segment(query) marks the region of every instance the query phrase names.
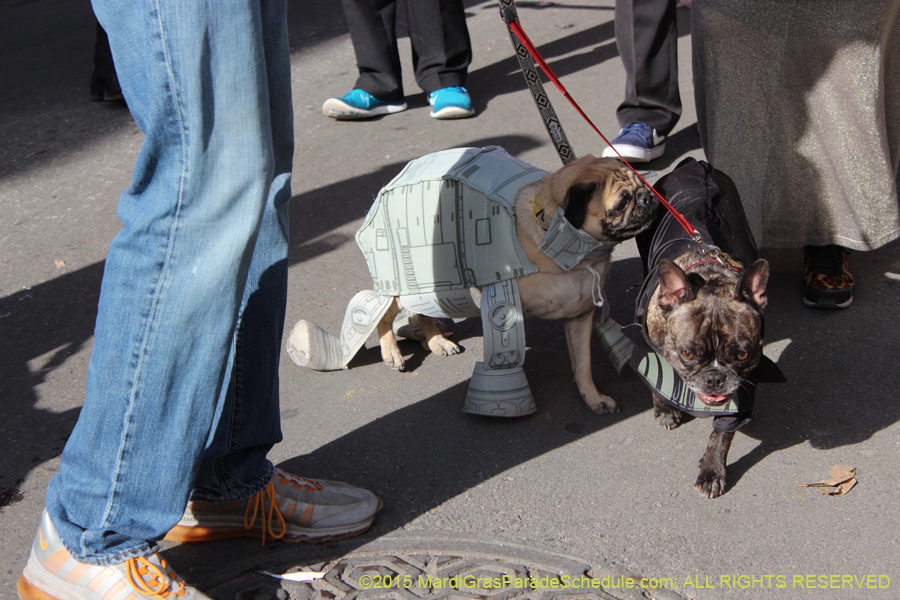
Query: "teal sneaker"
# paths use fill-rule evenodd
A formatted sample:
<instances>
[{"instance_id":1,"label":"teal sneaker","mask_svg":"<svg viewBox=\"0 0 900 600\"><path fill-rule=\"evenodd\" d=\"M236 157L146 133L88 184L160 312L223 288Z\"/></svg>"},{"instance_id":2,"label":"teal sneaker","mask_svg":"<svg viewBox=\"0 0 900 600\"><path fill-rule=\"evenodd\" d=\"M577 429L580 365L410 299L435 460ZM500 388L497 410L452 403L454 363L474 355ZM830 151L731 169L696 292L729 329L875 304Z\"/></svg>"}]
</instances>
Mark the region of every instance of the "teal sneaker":
<instances>
[{"instance_id":1,"label":"teal sneaker","mask_svg":"<svg viewBox=\"0 0 900 600\"><path fill-rule=\"evenodd\" d=\"M326 116L339 120L346 120L361 119L400 112L407 109L407 105L404 101L396 102L387 102L379 100L370 94L360 89L353 89L342 97L334 97L327 99L323 106L323 112Z\"/></svg>"},{"instance_id":2,"label":"teal sneaker","mask_svg":"<svg viewBox=\"0 0 900 600\"><path fill-rule=\"evenodd\" d=\"M48 515L45 511L26 566L17 584L18 595L23 600L98 600L133 599L150 596L158 600L210 600L207 596L185 583L157 553L134 558L113 566L98 566L80 562L73 558L62 544Z\"/></svg>"},{"instance_id":3,"label":"teal sneaker","mask_svg":"<svg viewBox=\"0 0 900 600\"><path fill-rule=\"evenodd\" d=\"M455 87L449 87L440 89L429 94L429 102L432 107L430 116L437 119L454 119L471 117L475 114L467 89L457 86Z\"/></svg>"}]
</instances>

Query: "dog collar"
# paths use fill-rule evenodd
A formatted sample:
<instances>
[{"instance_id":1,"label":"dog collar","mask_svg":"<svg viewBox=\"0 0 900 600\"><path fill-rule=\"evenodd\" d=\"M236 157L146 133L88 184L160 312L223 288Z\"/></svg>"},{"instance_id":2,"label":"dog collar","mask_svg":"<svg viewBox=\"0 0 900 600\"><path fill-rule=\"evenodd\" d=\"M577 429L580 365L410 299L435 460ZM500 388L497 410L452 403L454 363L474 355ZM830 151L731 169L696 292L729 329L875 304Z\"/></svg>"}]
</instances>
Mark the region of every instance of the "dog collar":
<instances>
[{"instance_id":1,"label":"dog collar","mask_svg":"<svg viewBox=\"0 0 900 600\"><path fill-rule=\"evenodd\" d=\"M549 226L546 222L546 213L544 208L541 203L541 194L540 192L535 195L534 200L534 208L533 213L540 227L546 231L548 230Z\"/></svg>"},{"instance_id":2,"label":"dog collar","mask_svg":"<svg viewBox=\"0 0 900 600\"><path fill-rule=\"evenodd\" d=\"M577 229L565 218L563 208L558 208L538 248L561 268L567 272L586 259L598 259L609 253L617 243L598 241L589 234L580 229Z\"/></svg>"},{"instance_id":3,"label":"dog collar","mask_svg":"<svg viewBox=\"0 0 900 600\"><path fill-rule=\"evenodd\" d=\"M700 260L695 262L685 269L685 273L689 271L702 264L720 264L728 267L738 274L742 273L743 267L742 263L734 259L716 246L709 245L701 252L710 254L710 259Z\"/></svg>"}]
</instances>

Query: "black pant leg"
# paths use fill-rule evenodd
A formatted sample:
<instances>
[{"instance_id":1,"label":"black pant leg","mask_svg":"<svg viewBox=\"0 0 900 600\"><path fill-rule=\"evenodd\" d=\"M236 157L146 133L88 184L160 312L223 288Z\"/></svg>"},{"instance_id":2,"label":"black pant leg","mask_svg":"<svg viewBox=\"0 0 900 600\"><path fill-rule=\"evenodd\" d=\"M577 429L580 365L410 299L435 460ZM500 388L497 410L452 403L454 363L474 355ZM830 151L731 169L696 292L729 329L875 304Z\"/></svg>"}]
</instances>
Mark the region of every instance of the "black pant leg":
<instances>
[{"instance_id":1,"label":"black pant leg","mask_svg":"<svg viewBox=\"0 0 900 600\"><path fill-rule=\"evenodd\" d=\"M347 20L356 57L359 74L355 87L363 90L383 101L393 102L402 100L404 96L402 85L401 67L395 30L396 0L343 0L344 13ZM422 0L411 0L416 3Z\"/></svg>"},{"instance_id":2,"label":"black pant leg","mask_svg":"<svg viewBox=\"0 0 900 600\"><path fill-rule=\"evenodd\" d=\"M616 43L626 72L625 100L617 109L617 117L621 127L634 122L642 122L654 128L662 135L668 135L681 117L682 108L678 86L677 32L676 23L676 0L617 0L615 10Z\"/></svg>"},{"instance_id":3,"label":"black pant leg","mask_svg":"<svg viewBox=\"0 0 900 600\"><path fill-rule=\"evenodd\" d=\"M472 48L465 18L465 10L462 0L407 0L407 20L412 49L416 81L427 94L442 88L465 85L467 71L472 59Z\"/></svg>"},{"instance_id":4,"label":"black pant leg","mask_svg":"<svg viewBox=\"0 0 900 600\"><path fill-rule=\"evenodd\" d=\"M96 27L94 57L94 67L90 80L90 99L96 101L124 101L115 68L114 62L106 32L98 21Z\"/></svg>"}]
</instances>

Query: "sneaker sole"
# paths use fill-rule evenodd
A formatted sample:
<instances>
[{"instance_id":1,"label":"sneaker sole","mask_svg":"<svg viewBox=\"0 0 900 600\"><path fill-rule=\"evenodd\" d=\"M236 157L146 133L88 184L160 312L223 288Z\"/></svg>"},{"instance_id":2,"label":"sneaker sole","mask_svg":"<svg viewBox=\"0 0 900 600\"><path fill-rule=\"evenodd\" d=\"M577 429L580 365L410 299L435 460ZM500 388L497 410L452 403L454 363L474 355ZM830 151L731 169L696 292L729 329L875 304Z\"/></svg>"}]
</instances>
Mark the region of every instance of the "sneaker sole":
<instances>
[{"instance_id":1,"label":"sneaker sole","mask_svg":"<svg viewBox=\"0 0 900 600\"><path fill-rule=\"evenodd\" d=\"M323 108L323 113L327 116L339 120L349 120L364 119L387 114L392 114L404 111L407 109L406 103L398 104L387 104L381 105L369 110L356 108L349 105L336 98L331 98L324 103Z\"/></svg>"},{"instance_id":2,"label":"sneaker sole","mask_svg":"<svg viewBox=\"0 0 900 600\"><path fill-rule=\"evenodd\" d=\"M37 568L29 561L19 578L16 585L16 592L21 600L80 600L84 598L84 593L90 593L89 588L80 588L76 584L54 577L39 567ZM29 571L32 578L28 579Z\"/></svg>"},{"instance_id":3,"label":"sneaker sole","mask_svg":"<svg viewBox=\"0 0 900 600\"><path fill-rule=\"evenodd\" d=\"M803 304L808 307L812 308L831 309L841 309L849 307L853 301L853 297L842 303L838 303L820 300L816 302L808 300L806 297L802 297Z\"/></svg>"},{"instance_id":4,"label":"sneaker sole","mask_svg":"<svg viewBox=\"0 0 900 600\"><path fill-rule=\"evenodd\" d=\"M16 590L19 597L23 600L61 600L60 598L51 595L39 588L28 580L23 573L17 581Z\"/></svg>"},{"instance_id":5,"label":"sneaker sole","mask_svg":"<svg viewBox=\"0 0 900 600\"><path fill-rule=\"evenodd\" d=\"M261 539L263 536L260 530L248 530L242 526L176 526L168 532L163 539L179 543L198 543L245 537L249 537ZM354 526L350 531L342 530L331 533L326 530L318 534L312 529L313 534L299 533L293 534L289 532L279 540L286 542L305 542L316 543L330 541L338 541L364 533L371 527L378 513L383 507L383 501L379 498L378 506L371 518Z\"/></svg>"},{"instance_id":6,"label":"sneaker sole","mask_svg":"<svg viewBox=\"0 0 900 600\"><path fill-rule=\"evenodd\" d=\"M613 146L622 158L634 162L649 162L664 155L665 143L659 146L650 150L640 147L625 145L617 145ZM602 152L602 157L607 158L617 158L619 157L612 148L608 147Z\"/></svg>"},{"instance_id":7,"label":"sneaker sole","mask_svg":"<svg viewBox=\"0 0 900 600\"><path fill-rule=\"evenodd\" d=\"M474 115L476 112L472 109L467 110L459 107L447 107L437 112L433 111L430 114L431 117L436 119L443 120L457 119L470 117Z\"/></svg>"}]
</instances>

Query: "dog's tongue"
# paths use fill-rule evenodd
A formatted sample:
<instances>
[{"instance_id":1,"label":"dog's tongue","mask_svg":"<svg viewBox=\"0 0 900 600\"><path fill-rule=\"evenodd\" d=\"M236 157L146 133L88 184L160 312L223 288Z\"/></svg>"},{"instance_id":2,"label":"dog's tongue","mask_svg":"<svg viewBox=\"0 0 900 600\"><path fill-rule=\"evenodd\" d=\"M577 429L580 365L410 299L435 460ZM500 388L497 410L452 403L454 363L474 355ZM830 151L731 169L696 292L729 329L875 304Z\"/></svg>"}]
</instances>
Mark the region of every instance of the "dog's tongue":
<instances>
[{"instance_id":1,"label":"dog's tongue","mask_svg":"<svg viewBox=\"0 0 900 600\"><path fill-rule=\"evenodd\" d=\"M726 400L729 396L715 396L700 394L696 394L702 402L707 405L716 405L720 404Z\"/></svg>"}]
</instances>

